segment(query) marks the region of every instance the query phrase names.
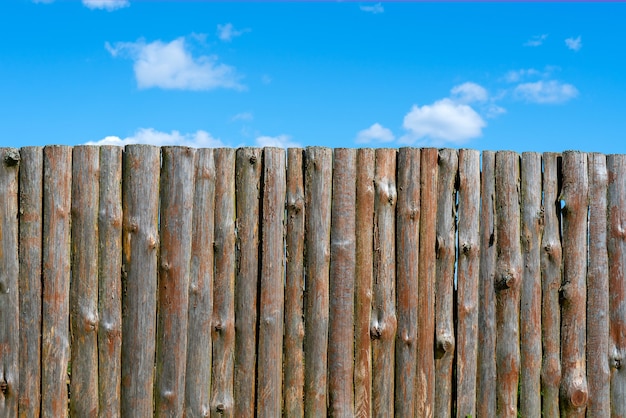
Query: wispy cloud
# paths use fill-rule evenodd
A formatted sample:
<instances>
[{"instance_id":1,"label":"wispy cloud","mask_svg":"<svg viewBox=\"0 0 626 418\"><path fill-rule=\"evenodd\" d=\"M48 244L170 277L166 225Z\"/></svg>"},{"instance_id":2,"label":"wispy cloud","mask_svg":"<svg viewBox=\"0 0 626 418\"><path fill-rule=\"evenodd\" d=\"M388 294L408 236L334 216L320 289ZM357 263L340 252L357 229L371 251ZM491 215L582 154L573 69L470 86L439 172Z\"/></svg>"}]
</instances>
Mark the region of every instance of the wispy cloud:
<instances>
[{"instance_id":1,"label":"wispy cloud","mask_svg":"<svg viewBox=\"0 0 626 418\"><path fill-rule=\"evenodd\" d=\"M208 90L221 88L241 90L246 88L240 82L241 77L233 67L219 62L216 56L204 56L194 57L188 48L184 36L166 43L159 40L149 43L142 40L135 42L119 42L112 45L107 42L105 47L113 57L126 57L134 60L134 71L137 82L139 88L154 88L188 90Z\"/></svg>"},{"instance_id":2,"label":"wispy cloud","mask_svg":"<svg viewBox=\"0 0 626 418\"><path fill-rule=\"evenodd\" d=\"M466 82L456 86L451 89L452 98L456 101L461 103L465 103L482 102L487 101L489 96L487 90L483 87L475 83L471 82Z\"/></svg>"},{"instance_id":3,"label":"wispy cloud","mask_svg":"<svg viewBox=\"0 0 626 418\"><path fill-rule=\"evenodd\" d=\"M581 36L579 36L575 38L569 38L565 39L565 43L568 49L578 52L582 47L582 45Z\"/></svg>"},{"instance_id":4,"label":"wispy cloud","mask_svg":"<svg viewBox=\"0 0 626 418\"><path fill-rule=\"evenodd\" d=\"M516 86L513 92L514 97L519 100L523 100L527 102L543 104L553 104L565 102L578 96L579 92L573 84L562 83L555 80L549 80L547 81L542 80L535 82L522 83Z\"/></svg>"},{"instance_id":5,"label":"wispy cloud","mask_svg":"<svg viewBox=\"0 0 626 418\"><path fill-rule=\"evenodd\" d=\"M221 147L225 144L220 140L215 138L209 133L203 130L199 130L194 133L183 134L175 130L168 133L156 130L152 128L141 128L134 135L124 138L116 136L108 136L100 140L87 142L87 145L111 145L124 146L130 144L147 144L159 146L173 145L194 147L199 148L206 148Z\"/></svg>"},{"instance_id":6,"label":"wispy cloud","mask_svg":"<svg viewBox=\"0 0 626 418\"><path fill-rule=\"evenodd\" d=\"M256 138L255 142L257 146L262 147L268 147L291 148L297 148L302 146L299 143L292 141L291 136L283 134L276 136L260 136Z\"/></svg>"},{"instance_id":7,"label":"wispy cloud","mask_svg":"<svg viewBox=\"0 0 626 418\"><path fill-rule=\"evenodd\" d=\"M375 4L369 5L362 5L360 6L360 10L374 14L384 13L384 8L380 2Z\"/></svg>"},{"instance_id":8,"label":"wispy cloud","mask_svg":"<svg viewBox=\"0 0 626 418\"><path fill-rule=\"evenodd\" d=\"M242 112L235 115L231 118L231 121L252 121L253 119L254 118L252 113L250 112Z\"/></svg>"},{"instance_id":9,"label":"wispy cloud","mask_svg":"<svg viewBox=\"0 0 626 418\"><path fill-rule=\"evenodd\" d=\"M384 127L378 123L374 123L373 125L366 129L364 129L358 132L355 141L357 143L384 142L392 142L395 138L393 134L389 129Z\"/></svg>"},{"instance_id":10,"label":"wispy cloud","mask_svg":"<svg viewBox=\"0 0 626 418\"><path fill-rule=\"evenodd\" d=\"M236 30L232 24L233 23L228 23L223 25L218 23L217 28L217 32L219 39L225 42L229 42L235 37L240 36L245 33L252 31L249 29Z\"/></svg>"},{"instance_id":11,"label":"wispy cloud","mask_svg":"<svg viewBox=\"0 0 626 418\"><path fill-rule=\"evenodd\" d=\"M515 83L520 81L529 77L538 76L542 74L541 72L533 68L527 69L512 70L506 73L504 77L504 81L511 83Z\"/></svg>"},{"instance_id":12,"label":"wispy cloud","mask_svg":"<svg viewBox=\"0 0 626 418\"><path fill-rule=\"evenodd\" d=\"M111 11L130 6L129 0L82 0L83 5L91 9L103 9L109 11Z\"/></svg>"},{"instance_id":13,"label":"wispy cloud","mask_svg":"<svg viewBox=\"0 0 626 418\"><path fill-rule=\"evenodd\" d=\"M522 45L532 47L537 47L543 44L543 43L548 36L548 34L543 34L539 35L535 35Z\"/></svg>"}]
</instances>

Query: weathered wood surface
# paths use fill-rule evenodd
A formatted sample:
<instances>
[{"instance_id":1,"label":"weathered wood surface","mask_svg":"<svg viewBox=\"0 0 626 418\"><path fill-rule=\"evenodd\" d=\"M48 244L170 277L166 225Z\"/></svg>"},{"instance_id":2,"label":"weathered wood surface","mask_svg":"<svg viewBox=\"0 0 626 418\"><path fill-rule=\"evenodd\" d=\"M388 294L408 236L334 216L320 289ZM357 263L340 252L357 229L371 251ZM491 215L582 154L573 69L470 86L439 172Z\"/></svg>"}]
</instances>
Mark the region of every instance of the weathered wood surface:
<instances>
[{"instance_id":1,"label":"weathered wood surface","mask_svg":"<svg viewBox=\"0 0 626 418\"><path fill-rule=\"evenodd\" d=\"M353 384L354 366L354 304L355 260L356 178L356 149L338 148L334 150L333 167L333 181L331 215L330 265L329 288L330 297L329 306L329 336L328 359L328 393L329 415L337 417L354 417L354 388Z\"/></svg>"},{"instance_id":2,"label":"weathered wood surface","mask_svg":"<svg viewBox=\"0 0 626 418\"><path fill-rule=\"evenodd\" d=\"M435 397L435 352L434 348L435 334L435 305L436 247L437 196L438 162L438 150L434 148L421 149L420 162L420 240L418 270L417 362L416 401L416 412L418 417L434 417Z\"/></svg>"},{"instance_id":3,"label":"weathered wood surface","mask_svg":"<svg viewBox=\"0 0 626 418\"><path fill-rule=\"evenodd\" d=\"M457 310L457 332L456 345L457 349L456 372L456 417L476 416L477 343L478 339L478 307L479 303L478 294L479 285L480 237L479 233L480 217L480 155L478 151L462 149L459 153L458 218L458 237Z\"/></svg>"},{"instance_id":4,"label":"weathered wood surface","mask_svg":"<svg viewBox=\"0 0 626 418\"><path fill-rule=\"evenodd\" d=\"M607 191L608 179L606 161L606 157L598 153L588 153L589 203L589 262L587 276L587 320L586 349L588 389L589 395L587 409L587 416L591 417L610 416L610 382L609 351L609 271L607 247Z\"/></svg>"},{"instance_id":5,"label":"weathered wood surface","mask_svg":"<svg viewBox=\"0 0 626 418\"><path fill-rule=\"evenodd\" d=\"M155 361L157 292L157 255L159 243L158 229L159 199L160 148L146 145L130 145L125 148L123 159L123 216L122 231L123 237L122 292L122 363L121 416L144 417L153 415L154 367Z\"/></svg>"},{"instance_id":6,"label":"weathered wood surface","mask_svg":"<svg viewBox=\"0 0 626 418\"><path fill-rule=\"evenodd\" d=\"M122 289L120 277L122 260L122 148L113 146L100 147L100 173L99 196L98 235L99 242L98 253L99 257L98 278L98 371L99 416L111 418L120 416L122 324Z\"/></svg>"},{"instance_id":7,"label":"weathered wood surface","mask_svg":"<svg viewBox=\"0 0 626 418\"><path fill-rule=\"evenodd\" d=\"M185 386L185 414L189 417L209 417L210 407L212 356L211 324L213 310L214 240L215 198L215 184L216 178L213 149L197 149L195 157L195 174L190 271L189 284L189 313L187 329L187 358Z\"/></svg>"},{"instance_id":8,"label":"weathered wood surface","mask_svg":"<svg viewBox=\"0 0 626 418\"><path fill-rule=\"evenodd\" d=\"M194 189L194 149L185 147L163 147L160 181L160 243L158 289L155 389L155 412L157 416L182 416L184 407L186 366L189 287Z\"/></svg>"},{"instance_id":9,"label":"weathered wood surface","mask_svg":"<svg viewBox=\"0 0 626 418\"><path fill-rule=\"evenodd\" d=\"M561 348L562 376L560 392L561 400L561 414L569 416L584 416L588 397L585 348L586 336L586 291L587 255L588 175L587 155L583 153L567 151L563 155L563 186L561 198L565 205L562 211L563 221L562 235L563 249L563 278L560 292L561 304Z\"/></svg>"},{"instance_id":10,"label":"weathered wood surface","mask_svg":"<svg viewBox=\"0 0 626 418\"><path fill-rule=\"evenodd\" d=\"M99 174L99 148L94 146L78 146L73 148L72 168L71 237L71 247L72 253L70 293L71 359L71 370L70 393L76 396L70 396L70 415L75 416L94 417L98 415L99 396L98 391L98 353L97 344L98 318L98 246Z\"/></svg>"},{"instance_id":11,"label":"weathered wood surface","mask_svg":"<svg viewBox=\"0 0 626 418\"><path fill-rule=\"evenodd\" d=\"M230 417L234 416L234 389L235 309L234 298L235 282L235 242L236 238L235 225L236 216L235 199L235 164L236 160L235 150L228 148L222 148L214 150L216 177L215 194L214 271L213 317L212 324L212 351L211 416L221 416Z\"/></svg>"},{"instance_id":12,"label":"weathered wood surface","mask_svg":"<svg viewBox=\"0 0 626 418\"><path fill-rule=\"evenodd\" d=\"M610 331L609 340L609 362L611 369L610 391L611 401L611 416L620 417L626 416L626 367L624 367L624 359L626 355L626 285L626 243L624 232L624 225L626 221L626 155L609 155L607 159L608 181L608 240L609 284Z\"/></svg>"},{"instance_id":13,"label":"weathered wood surface","mask_svg":"<svg viewBox=\"0 0 626 418\"><path fill-rule=\"evenodd\" d=\"M560 219L561 207L559 199L560 193L560 182L561 158L559 154L553 153L543 153L543 188L544 212L543 225L544 229L542 239L540 261L542 276L542 333L543 355L541 374L542 411L545 417L556 417L560 416L559 401L559 391L561 376L560 345L560 313L559 290L561 285L562 267L562 249L560 237Z\"/></svg>"},{"instance_id":14,"label":"weathered wood surface","mask_svg":"<svg viewBox=\"0 0 626 418\"><path fill-rule=\"evenodd\" d=\"M309 416L327 416L327 361L329 306L329 269L332 184L332 149L317 147L307 147L305 155L305 193L307 213L306 220L306 250L305 329L305 386L304 390L305 414Z\"/></svg>"},{"instance_id":15,"label":"weathered wood surface","mask_svg":"<svg viewBox=\"0 0 626 418\"><path fill-rule=\"evenodd\" d=\"M419 265L420 194L420 150L416 148L400 148L397 159L398 174L397 183L397 196L396 245L397 256L396 265L397 307L398 327L395 346L396 369L395 374L395 415L400 416L411 417L415 416L417 357L418 287Z\"/></svg>"},{"instance_id":16,"label":"weathered wood surface","mask_svg":"<svg viewBox=\"0 0 626 418\"><path fill-rule=\"evenodd\" d=\"M282 357L283 335L285 251L284 234L286 179L285 150L278 148L265 148L263 152L263 183L261 265L259 327L258 358L258 388L256 413L260 416L280 416L282 411Z\"/></svg>"},{"instance_id":17,"label":"weathered wood surface","mask_svg":"<svg viewBox=\"0 0 626 418\"><path fill-rule=\"evenodd\" d=\"M0 148L0 265L2 269L0 275L0 416L17 416L20 384L19 355L20 336L19 331L19 297L18 280L19 276L18 223L18 186L20 155L17 149L9 148Z\"/></svg>"},{"instance_id":18,"label":"weathered wood surface","mask_svg":"<svg viewBox=\"0 0 626 418\"><path fill-rule=\"evenodd\" d=\"M259 278L259 253L261 177L263 150L256 148L241 148L236 151L236 209L237 213L236 224L237 235L236 242L237 266L235 284L235 329L236 337L234 365L234 415L238 417L253 417L255 407L257 327L257 297Z\"/></svg>"},{"instance_id":19,"label":"weathered wood surface","mask_svg":"<svg viewBox=\"0 0 626 418\"><path fill-rule=\"evenodd\" d=\"M542 174L541 155L537 153L527 152L522 154L521 167L521 236L523 267L520 300L520 364L519 413L526 417L541 416L541 372L542 354L541 331L541 286L540 253L542 222L542 206L541 184Z\"/></svg>"},{"instance_id":20,"label":"weathered wood surface","mask_svg":"<svg viewBox=\"0 0 626 418\"><path fill-rule=\"evenodd\" d=\"M358 149L357 154L356 179L356 226L355 307L355 353L354 378L355 416L361 418L370 417L372 412L371 408L372 374L370 327L373 280L373 269L371 260L373 259L373 225L374 201L375 153L373 149Z\"/></svg>"},{"instance_id":21,"label":"weathered wood surface","mask_svg":"<svg viewBox=\"0 0 626 418\"><path fill-rule=\"evenodd\" d=\"M20 418L40 416L41 394L41 336L42 314L42 238L43 192L43 147L25 147L20 149L19 194L19 334L19 375L18 409Z\"/></svg>"},{"instance_id":22,"label":"weathered wood surface","mask_svg":"<svg viewBox=\"0 0 626 418\"><path fill-rule=\"evenodd\" d=\"M286 199L287 203L286 240L286 270L284 300L285 305L283 359L284 366L283 389L283 396L284 412L286 416L295 417L304 417L304 411L304 300L304 260L305 214L303 164L303 149L297 148L288 149Z\"/></svg>"}]
</instances>

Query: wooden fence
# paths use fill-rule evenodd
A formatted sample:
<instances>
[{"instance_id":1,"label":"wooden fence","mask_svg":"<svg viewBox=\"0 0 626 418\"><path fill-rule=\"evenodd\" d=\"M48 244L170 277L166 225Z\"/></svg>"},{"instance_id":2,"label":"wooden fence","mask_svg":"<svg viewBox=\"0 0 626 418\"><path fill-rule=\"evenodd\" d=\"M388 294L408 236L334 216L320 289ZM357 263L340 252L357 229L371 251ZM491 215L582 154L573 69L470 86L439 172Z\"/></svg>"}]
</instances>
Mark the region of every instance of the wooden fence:
<instances>
[{"instance_id":1,"label":"wooden fence","mask_svg":"<svg viewBox=\"0 0 626 418\"><path fill-rule=\"evenodd\" d=\"M203 149L133 145L125 147L58 146L0 149L0 417L228 416L455 417L626 416L626 213L626 155L489 152L423 149Z\"/></svg>"}]
</instances>

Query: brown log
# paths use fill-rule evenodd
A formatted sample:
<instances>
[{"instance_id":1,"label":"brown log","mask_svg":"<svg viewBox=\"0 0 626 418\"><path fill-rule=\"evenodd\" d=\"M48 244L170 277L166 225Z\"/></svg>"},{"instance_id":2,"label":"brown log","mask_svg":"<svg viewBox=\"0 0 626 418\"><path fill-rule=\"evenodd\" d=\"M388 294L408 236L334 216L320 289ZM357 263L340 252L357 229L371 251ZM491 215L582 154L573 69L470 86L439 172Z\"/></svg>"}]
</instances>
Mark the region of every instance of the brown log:
<instances>
[{"instance_id":1,"label":"brown log","mask_svg":"<svg viewBox=\"0 0 626 418\"><path fill-rule=\"evenodd\" d=\"M213 250L215 210L215 170L213 149L197 149L195 159L195 178L194 205L192 225L192 241L189 286L189 312L187 332L187 354L185 400L185 414L189 417L208 417L210 413L211 373L212 359L211 320L213 309L213 293L214 255Z\"/></svg>"},{"instance_id":2,"label":"brown log","mask_svg":"<svg viewBox=\"0 0 626 418\"><path fill-rule=\"evenodd\" d=\"M162 163L160 181L160 243L158 289L155 390L155 411L157 416L182 416L184 402L187 343L187 335L191 242L194 189L194 149L185 147L169 147L162 147Z\"/></svg>"},{"instance_id":3,"label":"brown log","mask_svg":"<svg viewBox=\"0 0 626 418\"><path fill-rule=\"evenodd\" d=\"M396 244L397 252L396 267L398 331L396 336L395 355L396 360L395 381L395 416L410 417L415 417L417 344L418 298L420 203L420 150L415 148L400 148L397 159L398 173L397 185L398 189L396 234Z\"/></svg>"},{"instance_id":4,"label":"brown log","mask_svg":"<svg viewBox=\"0 0 626 418\"><path fill-rule=\"evenodd\" d=\"M123 159L123 217L122 232L123 236L122 293L122 363L121 416L144 417L153 416L153 402L157 299L157 268L159 197L160 150L155 146L142 145L130 145L125 148Z\"/></svg>"},{"instance_id":5,"label":"brown log","mask_svg":"<svg viewBox=\"0 0 626 418\"><path fill-rule=\"evenodd\" d=\"M286 182L285 149L280 148L265 148L263 152L263 180L261 265L259 327L258 358L258 391L256 412L259 416L276 417L281 415L282 407L282 364L284 293L285 246L284 233Z\"/></svg>"},{"instance_id":6,"label":"brown log","mask_svg":"<svg viewBox=\"0 0 626 418\"><path fill-rule=\"evenodd\" d=\"M518 186L519 180L519 154L507 151L496 152L495 167L496 191L495 195L496 211L496 247L497 251L496 270L494 284L496 292L496 373L497 383L496 390L498 415L505 417L517 417L520 354L519 341L519 319L520 291L522 276L522 263L520 243L520 214Z\"/></svg>"},{"instance_id":7,"label":"brown log","mask_svg":"<svg viewBox=\"0 0 626 418\"><path fill-rule=\"evenodd\" d=\"M99 248L98 291L99 315L98 330L98 371L99 417L107 417L111 418L120 416L122 324L122 293L120 275L122 263L122 147L104 146L99 148L100 158L99 211L98 226Z\"/></svg>"},{"instance_id":8,"label":"brown log","mask_svg":"<svg viewBox=\"0 0 626 418\"><path fill-rule=\"evenodd\" d=\"M370 327L373 278L373 231L374 199L375 153L372 149L358 149L357 154L356 179L356 253L355 280L355 355L354 378L355 408L355 416L361 418L371 417L371 407L372 373Z\"/></svg>"},{"instance_id":9,"label":"brown log","mask_svg":"<svg viewBox=\"0 0 626 418\"><path fill-rule=\"evenodd\" d=\"M305 190L307 214L306 219L306 255L305 346L305 388L304 399L306 416L327 416L327 356L329 309L329 272L332 169L332 149L317 147L307 147L305 157Z\"/></svg>"},{"instance_id":10,"label":"brown log","mask_svg":"<svg viewBox=\"0 0 626 418\"><path fill-rule=\"evenodd\" d=\"M610 325L609 332L609 362L611 369L610 391L611 399L611 416L618 417L626 416L626 368L623 363L626 353L626 258L626 243L623 226L626 215L626 155L609 155L607 159L608 179L608 236L609 290Z\"/></svg>"},{"instance_id":11,"label":"brown log","mask_svg":"<svg viewBox=\"0 0 626 418\"><path fill-rule=\"evenodd\" d=\"M94 417L98 416L98 358L97 341L98 317L98 243L99 177L99 149L94 146L79 146L73 148L72 177L71 258L72 279L70 285L71 369L70 393L78 396L70 396L70 415L75 416Z\"/></svg>"},{"instance_id":12,"label":"brown log","mask_svg":"<svg viewBox=\"0 0 626 418\"><path fill-rule=\"evenodd\" d=\"M42 263L43 167L43 147L22 147L20 153L19 186L20 190L19 207L19 328L20 337L19 346L19 379L18 406L20 418L40 416L41 394L41 346L42 306Z\"/></svg>"},{"instance_id":13,"label":"brown log","mask_svg":"<svg viewBox=\"0 0 626 418\"><path fill-rule=\"evenodd\" d=\"M609 350L609 271L607 247L607 188L608 180L606 162L606 157L598 153L589 153L588 157L589 181L589 263L587 275L587 332L586 336L587 344L587 375L589 396L587 410L588 417L610 416L610 383Z\"/></svg>"},{"instance_id":14,"label":"brown log","mask_svg":"<svg viewBox=\"0 0 626 418\"><path fill-rule=\"evenodd\" d=\"M236 216L235 203L235 149L221 148L214 151L216 176L215 195L215 216L214 249L215 271L214 280L212 334L212 353L211 416L221 416L230 417L234 416L234 402L233 398L235 334L234 324L235 320L234 295L235 265L235 220Z\"/></svg>"},{"instance_id":15,"label":"brown log","mask_svg":"<svg viewBox=\"0 0 626 418\"><path fill-rule=\"evenodd\" d=\"M68 394L67 383L70 352L69 319L70 256L71 165L72 149L66 146L48 146L44 148L43 207L43 235L44 239L43 252L42 351L42 378L41 389L42 397L41 416L57 418L66 417L68 413Z\"/></svg>"},{"instance_id":16,"label":"brown log","mask_svg":"<svg viewBox=\"0 0 626 418\"><path fill-rule=\"evenodd\" d=\"M457 349L456 382L457 400L456 407L456 417L476 416L476 397L478 322L478 304L480 245L479 227L480 223L480 155L478 151L463 149L459 152L458 225L458 262L457 285L458 292L457 307L457 332L456 345Z\"/></svg>"},{"instance_id":17,"label":"brown log","mask_svg":"<svg viewBox=\"0 0 626 418\"><path fill-rule=\"evenodd\" d=\"M304 252L305 218L303 166L303 150L299 148L290 148L288 152L287 173L287 198L286 262L285 295L284 299L285 311L284 353L283 358L284 366L283 389L284 415L291 417L304 417L304 350L303 346L304 338L304 308L303 293L305 284L304 277Z\"/></svg>"},{"instance_id":18,"label":"brown log","mask_svg":"<svg viewBox=\"0 0 626 418\"><path fill-rule=\"evenodd\" d=\"M556 417L560 416L559 401L559 391L561 376L560 345L560 312L559 291L561 283L562 267L562 250L560 236L560 174L561 157L554 153L543 153L543 189L544 211L543 224L544 228L541 246L542 298L542 333L543 357L541 374L542 414L547 417Z\"/></svg>"},{"instance_id":19,"label":"brown log","mask_svg":"<svg viewBox=\"0 0 626 418\"><path fill-rule=\"evenodd\" d=\"M542 194L541 181L542 177L541 154L526 151L522 154L521 167L521 235L523 266L520 302L520 374L519 413L524 417L541 416L541 369L542 355L541 332L541 286L540 253L542 226Z\"/></svg>"},{"instance_id":20,"label":"brown log","mask_svg":"<svg viewBox=\"0 0 626 418\"><path fill-rule=\"evenodd\" d=\"M426 148L421 150L420 171L420 238L418 276L417 357L416 412L418 417L430 417L434 416L435 390L435 355L434 350L435 328L435 311L436 241L438 161L438 150L434 148Z\"/></svg>"},{"instance_id":21,"label":"brown log","mask_svg":"<svg viewBox=\"0 0 626 418\"><path fill-rule=\"evenodd\" d=\"M20 155L17 149L9 148L0 148L0 265L2 269L0 276L0 416L17 416L18 410L19 388L19 346L20 342L19 325L19 295L18 280L19 276L18 223L18 183Z\"/></svg>"},{"instance_id":22,"label":"brown log","mask_svg":"<svg viewBox=\"0 0 626 418\"><path fill-rule=\"evenodd\" d=\"M236 223L237 237L236 241L237 267L235 283L235 328L236 338L234 363L234 414L238 417L254 417L255 402L257 327L257 299L259 276L259 243L262 154L262 148L241 148L236 151L236 206L237 216Z\"/></svg>"}]
</instances>

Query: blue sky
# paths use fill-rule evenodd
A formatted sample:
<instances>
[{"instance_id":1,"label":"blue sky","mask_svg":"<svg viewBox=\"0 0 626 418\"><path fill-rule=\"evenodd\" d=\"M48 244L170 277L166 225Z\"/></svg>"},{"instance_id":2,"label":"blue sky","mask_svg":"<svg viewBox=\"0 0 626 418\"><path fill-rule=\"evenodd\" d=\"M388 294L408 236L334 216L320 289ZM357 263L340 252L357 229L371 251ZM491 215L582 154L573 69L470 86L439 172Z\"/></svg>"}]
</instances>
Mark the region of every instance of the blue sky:
<instances>
[{"instance_id":1,"label":"blue sky","mask_svg":"<svg viewBox=\"0 0 626 418\"><path fill-rule=\"evenodd\" d=\"M561 151L569 149L626 154L626 3L574 3L272 2L233 2L122 0L4 0L0 6L0 146L140 142L202 146L287 146L378 147L423 146L526 151Z\"/></svg>"}]
</instances>

